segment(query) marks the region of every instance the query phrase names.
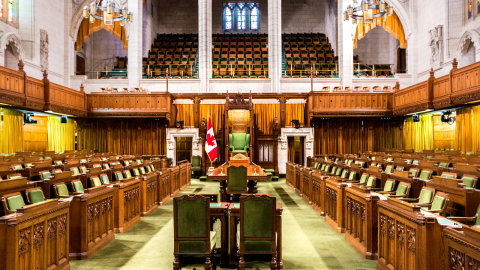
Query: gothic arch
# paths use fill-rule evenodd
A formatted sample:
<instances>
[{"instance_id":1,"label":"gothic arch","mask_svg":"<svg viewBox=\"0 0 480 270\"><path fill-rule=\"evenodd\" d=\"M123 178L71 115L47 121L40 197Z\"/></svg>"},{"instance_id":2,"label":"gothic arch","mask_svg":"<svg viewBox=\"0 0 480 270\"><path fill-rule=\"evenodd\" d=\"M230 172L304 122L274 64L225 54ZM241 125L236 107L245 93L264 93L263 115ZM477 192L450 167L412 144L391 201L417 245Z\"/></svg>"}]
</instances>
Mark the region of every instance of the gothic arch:
<instances>
[{"instance_id":1,"label":"gothic arch","mask_svg":"<svg viewBox=\"0 0 480 270\"><path fill-rule=\"evenodd\" d=\"M408 40L412 32L411 25L408 13L407 12L403 7L399 0L386 0L387 3L393 6L395 12L399 18L401 22L404 29L405 39Z\"/></svg>"},{"instance_id":2,"label":"gothic arch","mask_svg":"<svg viewBox=\"0 0 480 270\"><path fill-rule=\"evenodd\" d=\"M12 49L15 48L14 53L19 59L24 60L25 58L25 52L22 45L20 36L17 34L12 32L8 32L1 36L0 41L0 48L2 52L3 53L9 44L12 45Z\"/></svg>"},{"instance_id":3,"label":"gothic arch","mask_svg":"<svg viewBox=\"0 0 480 270\"><path fill-rule=\"evenodd\" d=\"M467 52L470 43L472 43L478 51L480 48L480 34L477 30L469 29L464 32L461 37L456 50L456 57L458 60L462 58Z\"/></svg>"}]
</instances>

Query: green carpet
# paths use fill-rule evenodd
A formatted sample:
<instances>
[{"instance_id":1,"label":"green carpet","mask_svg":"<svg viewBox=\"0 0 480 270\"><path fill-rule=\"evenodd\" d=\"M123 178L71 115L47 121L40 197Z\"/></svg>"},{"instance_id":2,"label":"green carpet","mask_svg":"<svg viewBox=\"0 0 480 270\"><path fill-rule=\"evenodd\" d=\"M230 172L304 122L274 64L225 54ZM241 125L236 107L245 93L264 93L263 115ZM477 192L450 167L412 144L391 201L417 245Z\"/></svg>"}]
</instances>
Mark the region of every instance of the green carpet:
<instances>
[{"instance_id":1,"label":"green carpet","mask_svg":"<svg viewBox=\"0 0 480 270\"><path fill-rule=\"evenodd\" d=\"M377 262L364 259L358 252L345 241L344 234L336 233L325 221L324 217L320 216L293 191L285 183L285 178L277 182L266 182L257 184L259 193L272 195L277 197L277 201L283 205L282 225L283 231L283 257L284 269L375 269ZM88 260L80 261L70 261L71 269L77 270L102 269L173 269L173 204L171 200L147 217L142 217L139 223L125 233L115 235L115 240ZM219 182L201 182L196 179L192 179L192 185L181 193L214 193L219 191ZM269 259L255 258L253 261L247 261L247 268L269 269ZM181 269L203 269L204 258L181 260L192 264L184 265ZM217 221L214 229L219 233L220 227ZM217 246L221 242L218 236Z\"/></svg>"}]
</instances>

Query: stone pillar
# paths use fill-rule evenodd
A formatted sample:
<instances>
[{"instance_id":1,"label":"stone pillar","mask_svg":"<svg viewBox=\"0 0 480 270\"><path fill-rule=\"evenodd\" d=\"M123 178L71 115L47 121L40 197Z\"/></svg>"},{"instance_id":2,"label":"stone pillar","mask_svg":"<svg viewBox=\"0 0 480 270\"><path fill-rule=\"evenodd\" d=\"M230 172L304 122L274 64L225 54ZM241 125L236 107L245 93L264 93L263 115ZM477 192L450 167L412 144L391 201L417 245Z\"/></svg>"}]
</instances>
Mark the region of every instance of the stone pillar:
<instances>
[{"instance_id":1,"label":"stone pillar","mask_svg":"<svg viewBox=\"0 0 480 270\"><path fill-rule=\"evenodd\" d=\"M129 87L140 87L140 80L142 76L142 54L143 32L143 0L128 0L128 9L133 15L133 22L126 22L126 27L129 27L128 34L129 32L128 47L128 73Z\"/></svg>"},{"instance_id":2,"label":"stone pillar","mask_svg":"<svg viewBox=\"0 0 480 270\"><path fill-rule=\"evenodd\" d=\"M412 78L411 85L416 84L418 75L418 69L417 65L418 57L418 41L417 43L418 37L418 33L417 26L418 22L417 17L417 9L418 5L417 1L410 1L409 4L410 14L413 14L413 16L410 16L411 26L411 31L412 31L411 35L406 38L408 44L407 51L407 67L408 73L412 75L411 80ZM426 52L429 53L431 52Z\"/></svg>"},{"instance_id":3,"label":"stone pillar","mask_svg":"<svg viewBox=\"0 0 480 270\"><path fill-rule=\"evenodd\" d=\"M352 87L353 73L353 40L356 26L352 24L352 20L344 21L343 13L352 2L351 0L338 0L337 18L338 26L338 52L336 52L338 56L338 62L339 76L342 80L342 87Z\"/></svg>"},{"instance_id":4,"label":"stone pillar","mask_svg":"<svg viewBox=\"0 0 480 270\"><path fill-rule=\"evenodd\" d=\"M282 69L282 41L281 12L281 1L275 0L268 0L268 45L269 67L269 77L271 81L271 92L280 92L280 81Z\"/></svg>"},{"instance_id":5,"label":"stone pillar","mask_svg":"<svg viewBox=\"0 0 480 270\"><path fill-rule=\"evenodd\" d=\"M199 0L198 11L198 16L199 34L198 41L199 45L198 50L199 73L200 85L200 92L205 93L209 92L209 81L212 76L212 33L212 0Z\"/></svg>"}]
</instances>

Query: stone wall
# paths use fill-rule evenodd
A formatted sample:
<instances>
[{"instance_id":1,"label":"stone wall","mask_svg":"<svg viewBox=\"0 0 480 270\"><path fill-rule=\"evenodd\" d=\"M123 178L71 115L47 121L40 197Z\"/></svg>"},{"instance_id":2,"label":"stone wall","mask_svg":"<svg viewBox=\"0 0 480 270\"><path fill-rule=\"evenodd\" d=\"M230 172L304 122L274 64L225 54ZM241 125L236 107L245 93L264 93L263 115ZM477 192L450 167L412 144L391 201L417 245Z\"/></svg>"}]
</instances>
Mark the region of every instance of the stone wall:
<instances>
[{"instance_id":1,"label":"stone wall","mask_svg":"<svg viewBox=\"0 0 480 270\"><path fill-rule=\"evenodd\" d=\"M324 0L282 0L282 33L325 33L326 19L327 10L325 8Z\"/></svg>"}]
</instances>

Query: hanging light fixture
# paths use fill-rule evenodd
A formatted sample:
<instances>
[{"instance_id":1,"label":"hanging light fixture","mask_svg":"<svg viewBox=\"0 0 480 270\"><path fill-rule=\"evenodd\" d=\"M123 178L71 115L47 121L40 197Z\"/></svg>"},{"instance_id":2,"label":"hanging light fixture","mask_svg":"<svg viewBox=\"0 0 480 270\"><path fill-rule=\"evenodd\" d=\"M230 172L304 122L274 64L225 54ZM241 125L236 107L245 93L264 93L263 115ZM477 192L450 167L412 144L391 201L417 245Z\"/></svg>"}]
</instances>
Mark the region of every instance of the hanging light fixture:
<instances>
[{"instance_id":1,"label":"hanging light fixture","mask_svg":"<svg viewBox=\"0 0 480 270\"><path fill-rule=\"evenodd\" d=\"M84 18L89 19L89 23L93 23L97 20L103 21L105 25L112 26L116 20L120 22L121 26L125 26L125 21L130 22L133 20L133 13L129 12L127 6L125 6L121 9L117 8L112 0L96 0L89 6L84 6L82 14Z\"/></svg>"},{"instance_id":2,"label":"hanging light fixture","mask_svg":"<svg viewBox=\"0 0 480 270\"><path fill-rule=\"evenodd\" d=\"M344 20L347 21L351 18L353 19L353 24L357 23L358 20L362 20L365 24L372 24L374 19L381 18L385 21L389 18L388 17L393 15L393 6L389 5L387 6L383 0L377 1L379 0L363 0L359 6L353 7L349 5L344 13ZM373 14L376 9L377 13Z\"/></svg>"}]
</instances>

